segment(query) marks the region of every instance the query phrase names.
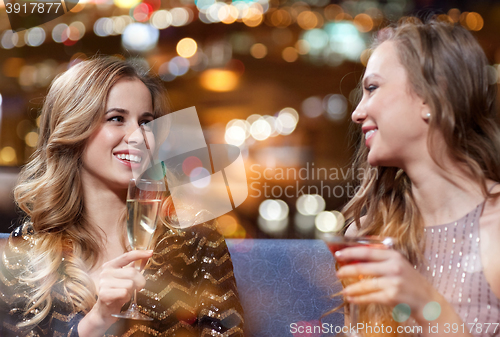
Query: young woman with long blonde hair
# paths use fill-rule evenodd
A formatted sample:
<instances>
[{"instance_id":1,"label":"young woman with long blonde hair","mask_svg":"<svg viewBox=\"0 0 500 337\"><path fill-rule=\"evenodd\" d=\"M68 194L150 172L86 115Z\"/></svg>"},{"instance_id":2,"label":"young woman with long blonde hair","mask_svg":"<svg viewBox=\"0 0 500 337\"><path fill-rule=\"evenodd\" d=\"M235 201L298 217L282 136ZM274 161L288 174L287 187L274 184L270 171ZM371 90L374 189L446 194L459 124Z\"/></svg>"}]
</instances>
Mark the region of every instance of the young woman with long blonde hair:
<instances>
[{"instance_id":1,"label":"young woman with long blonde hair","mask_svg":"<svg viewBox=\"0 0 500 337\"><path fill-rule=\"evenodd\" d=\"M362 247L347 248L337 253L336 258L343 261L364 261L339 268L338 277L343 280L363 277L360 281L347 285L343 292L346 302L361 304L361 322L372 326L384 324L391 327L393 335L413 334L408 327L422 328L420 335L428 336L498 336L500 331L500 265L494 257L500 256L500 185L500 129L496 106L497 78L475 38L461 25L433 21L425 23L411 17L396 26L379 32L362 81L363 96L352 115L352 120L361 126L363 134L355 162L368 173L361 182L359 193L347 204L343 212L350 221L346 236L377 235L395 237L397 242L395 251ZM407 320L400 315L397 323L393 318L393 308L410 316ZM371 335L363 329L361 335Z\"/></svg>"},{"instance_id":2,"label":"young woman with long blonde hair","mask_svg":"<svg viewBox=\"0 0 500 337\"><path fill-rule=\"evenodd\" d=\"M112 57L97 57L74 66L54 80L43 105L37 149L29 163L23 168L15 192L16 203L27 214L24 223L11 234L0 265L0 290L1 336L128 336L138 332L142 336L157 336L242 335L243 318L229 255L223 237L216 231L213 223L204 223L185 230L177 230L167 227L169 218L158 226L154 251L128 251L123 228L128 183L132 176L130 161L138 159L129 155L130 144L144 142L144 138L132 136L140 126L169 112L166 93L161 82L132 64ZM134 290L138 290L138 302L141 312L153 318L152 322L117 319L111 315L121 312ZM130 265L135 260L152 259L142 274Z\"/></svg>"}]
</instances>

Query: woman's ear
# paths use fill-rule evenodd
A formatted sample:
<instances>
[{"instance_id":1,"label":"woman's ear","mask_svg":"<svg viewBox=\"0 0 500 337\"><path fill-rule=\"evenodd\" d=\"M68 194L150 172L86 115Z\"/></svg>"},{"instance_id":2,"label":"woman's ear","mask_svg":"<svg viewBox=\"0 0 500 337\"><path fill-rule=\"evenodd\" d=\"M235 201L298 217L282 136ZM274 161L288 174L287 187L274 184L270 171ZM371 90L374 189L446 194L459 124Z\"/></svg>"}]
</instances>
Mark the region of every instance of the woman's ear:
<instances>
[{"instance_id":1,"label":"woman's ear","mask_svg":"<svg viewBox=\"0 0 500 337\"><path fill-rule=\"evenodd\" d=\"M432 117L432 115L430 107L424 102L422 102L421 105L421 115L422 119L426 122L429 122Z\"/></svg>"}]
</instances>

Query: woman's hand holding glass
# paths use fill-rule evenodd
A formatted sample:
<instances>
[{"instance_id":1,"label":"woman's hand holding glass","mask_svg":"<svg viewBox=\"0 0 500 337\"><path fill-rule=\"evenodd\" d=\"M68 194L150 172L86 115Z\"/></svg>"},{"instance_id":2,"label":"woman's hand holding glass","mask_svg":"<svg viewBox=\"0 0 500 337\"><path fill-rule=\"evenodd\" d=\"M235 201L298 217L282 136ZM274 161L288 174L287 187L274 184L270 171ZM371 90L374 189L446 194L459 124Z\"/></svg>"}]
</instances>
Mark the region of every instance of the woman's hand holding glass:
<instances>
[{"instance_id":1,"label":"woman's hand holding glass","mask_svg":"<svg viewBox=\"0 0 500 337\"><path fill-rule=\"evenodd\" d=\"M423 316L423 312L426 305L431 302L442 303L442 297L422 275L396 250L371 248L366 246L360 246L346 248L336 252L334 257L343 265L337 272L337 278L342 279L359 279L360 281L349 285L342 291L348 302L356 304L365 304L376 303L394 307L399 304L405 304L410 307L412 316L420 323L428 322ZM350 261L363 261L358 263L346 264Z\"/></svg>"},{"instance_id":2,"label":"woman's hand holding glass","mask_svg":"<svg viewBox=\"0 0 500 337\"><path fill-rule=\"evenodd\" d=\"M134 291L144 288L146 280L140 271L133 266L138 261L147 261L153 254L153 250L135 250L123 254L118 257L103 264L97 291L98 295L97 301L89 313L83 318L78 327L79 334L82 336L103 336L106 331L117 319L111 315L119 314L123 305L130 301Z\"/></svg>"}]
</instances>

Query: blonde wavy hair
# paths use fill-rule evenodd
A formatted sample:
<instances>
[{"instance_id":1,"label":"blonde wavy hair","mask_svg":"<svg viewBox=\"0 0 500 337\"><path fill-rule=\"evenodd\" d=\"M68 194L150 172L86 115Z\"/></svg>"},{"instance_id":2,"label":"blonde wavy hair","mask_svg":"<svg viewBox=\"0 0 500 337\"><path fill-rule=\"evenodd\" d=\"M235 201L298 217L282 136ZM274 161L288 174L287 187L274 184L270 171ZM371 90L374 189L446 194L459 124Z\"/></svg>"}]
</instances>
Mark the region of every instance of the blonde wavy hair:
<instances>
[{"instance_id":1,"label":"blonde wavy hair","mask_svg":"<svg viewBox=\"0 0 500 337\"><path fill-rule=\"evenodd\" d=\"M478 182L486 198L494 196L487 191L486 179L500 182L500 131L495 101L497 86L488 71L488 61L476 39L464 28L459 25L433 21L424 24L416 18L410 17L400 21L398 25L380 30L372 49L388 40L395 43L399 59L406 70L411 89L429 105L432 115L429 124L428 149L435 149L436 135L440 134L452 159L468 168L474 180ZM355 225L358 230L357 235L378 235L396 237L397 249L414 265L421 263L424 249L424 233L421 215L413 197L411 181L403 170L393 167L371 167L367 161L368 149L361 138L353 165L367 173L362 179L359 191L342 210L349 225ZM392 318L392 309L372 304L362 307L360 321L393 325L397 324ZM432 159L442 168L436 153L431 152ZM364 215L363 224L359 221Z\"/></svg>"},{"instance_id":2,"label":"blonde wavy hair","mask_svg":"<svg viewBox=\"0 0 500 337\"><path fill-rule=\"evenodd\" d=\"M32 223L36 239L36 243L30 253L28 268L29 272L21 279L33 289L27 304L26 313L36 313L18 325L24 327L37 325L47 316L52 305L52 288L60 281L65 295L70 301L76 311L88 312L95 303L95 286L87 272L97 263L103 234L91 230L85 212L81 177L82 163L82 156L87 140L99 127L104 114L109 91L116 82L123 78L140 79L150 91L153 103L153 113L155 118L169 113L169 104L164 86L157 78L150 75L148 70L142 68L133 62L129 62L113 57L95 57L74 66L56 78L52 83L41 112L40 131L37 148L30 161L21 171L18 185L14 191L16 203L26 214L26 222Z\"/></svg>"}]
</instances>

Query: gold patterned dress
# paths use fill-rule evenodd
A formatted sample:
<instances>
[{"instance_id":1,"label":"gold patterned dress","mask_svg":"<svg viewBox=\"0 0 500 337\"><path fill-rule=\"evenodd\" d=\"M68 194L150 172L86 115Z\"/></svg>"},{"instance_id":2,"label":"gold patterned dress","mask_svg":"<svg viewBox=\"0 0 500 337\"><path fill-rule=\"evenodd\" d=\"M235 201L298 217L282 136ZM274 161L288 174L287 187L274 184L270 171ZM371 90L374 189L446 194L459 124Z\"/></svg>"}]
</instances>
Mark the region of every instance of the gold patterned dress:
<instances>
[{"instance_id":1,"label":"gold patterned dress","mask_svg":"<svg viewBox=\"0 0 500 337\"><path fill-rule=\"evenodd\" d=\"M151 322L120 319L108 329L105 336L133 336L243 336L243 312L239 300L230 256L223 236L217 232L214 223L205 223L183 230L166 229L157 240L152 261L145 269L144 274L147 281L145 288L138 293L137 298L141 311L155 319ZM2 320L0 330L0 337L21 336L78 336L77 325L84 316L84 312L74 312L71 304L63 294L60 283L52 288L52 307L49 313L41 323L28 329L22 329L16 326L23 320L29 287L18 280L21 273L26 271L26 254L36 235L29 224L25 224L12 232L4 249L0 266L0 316Z\"/></svg>"}]
</instances>

